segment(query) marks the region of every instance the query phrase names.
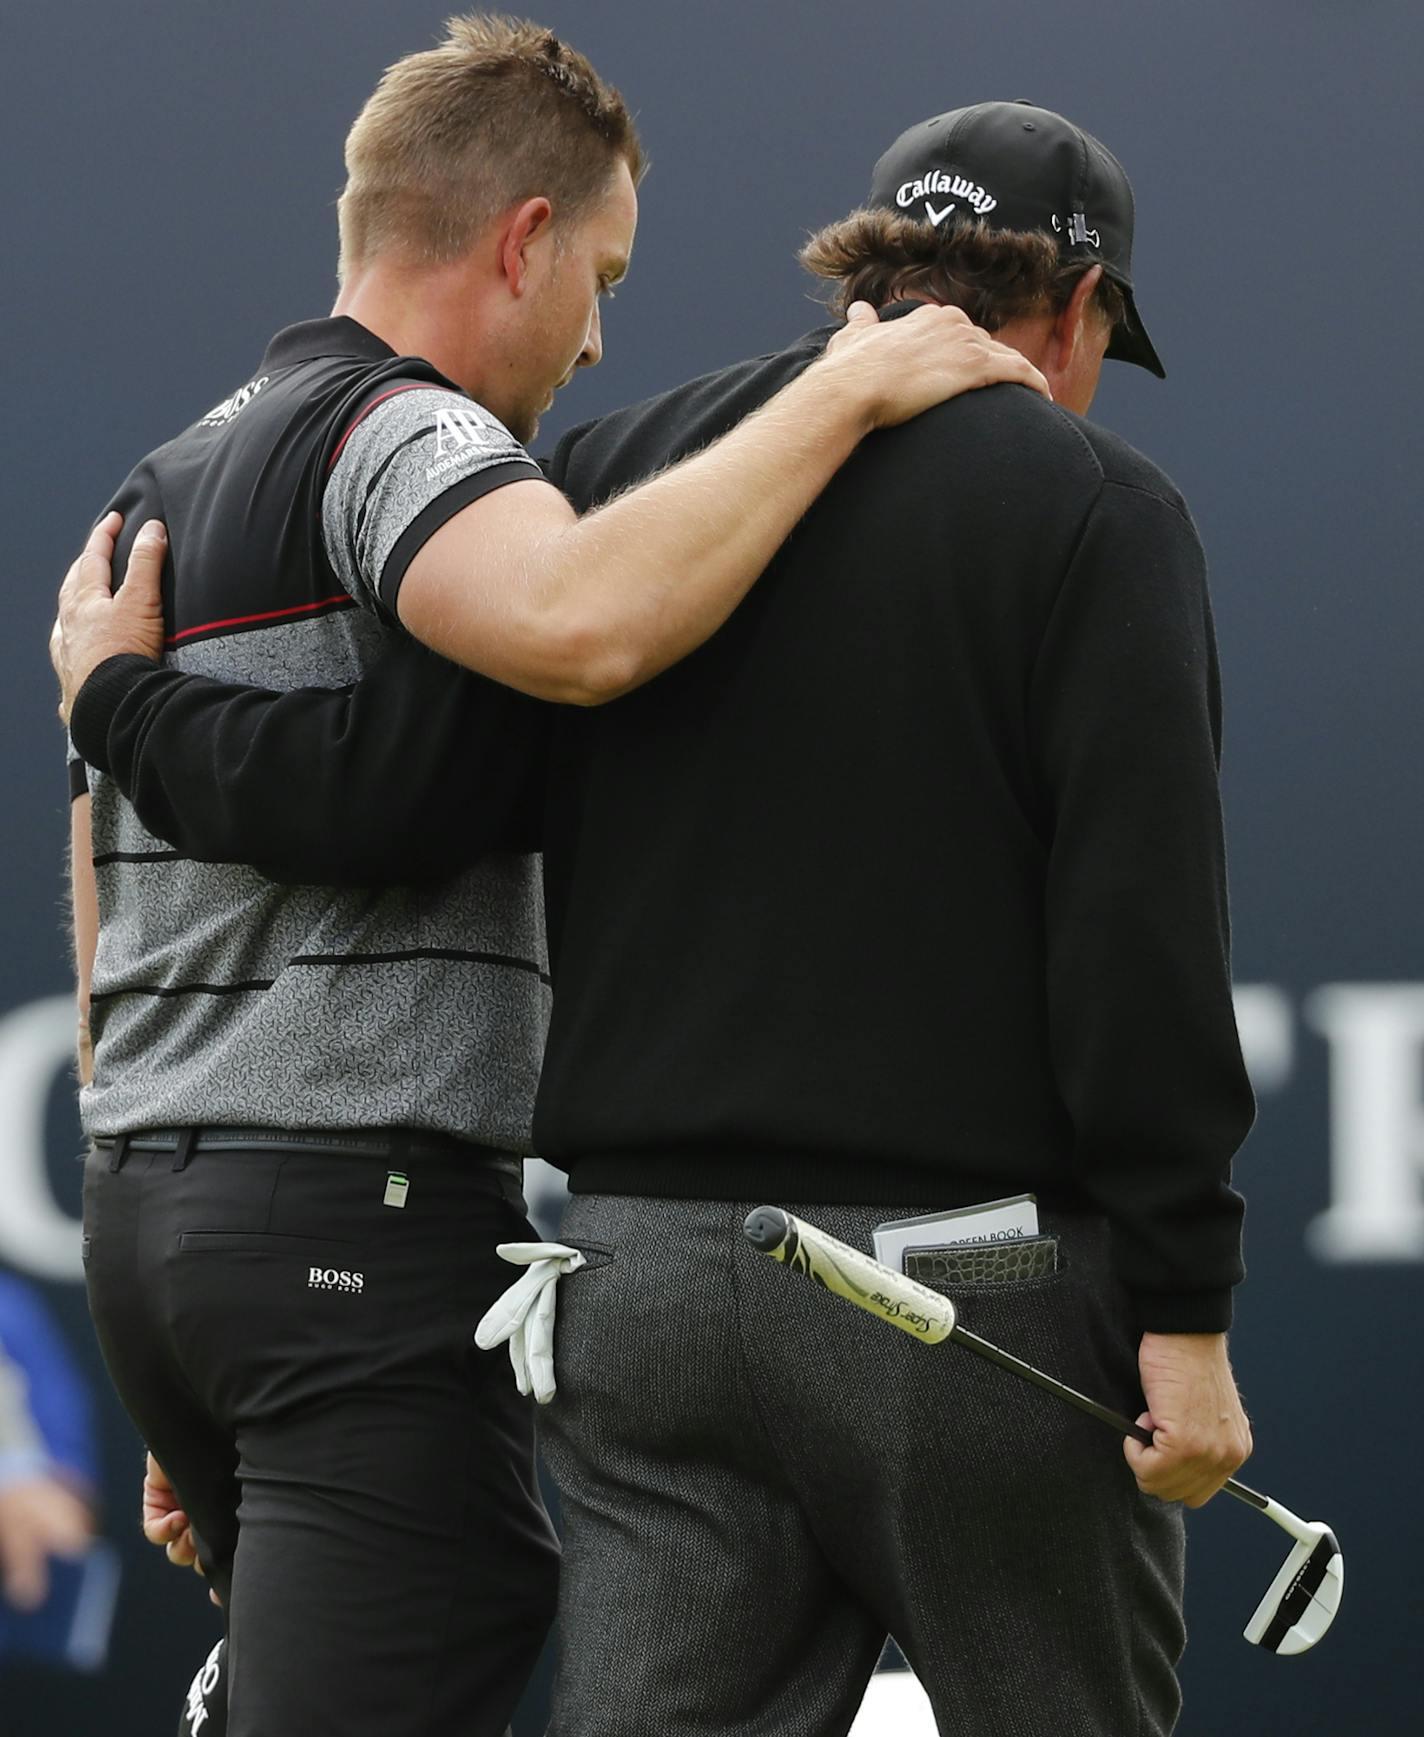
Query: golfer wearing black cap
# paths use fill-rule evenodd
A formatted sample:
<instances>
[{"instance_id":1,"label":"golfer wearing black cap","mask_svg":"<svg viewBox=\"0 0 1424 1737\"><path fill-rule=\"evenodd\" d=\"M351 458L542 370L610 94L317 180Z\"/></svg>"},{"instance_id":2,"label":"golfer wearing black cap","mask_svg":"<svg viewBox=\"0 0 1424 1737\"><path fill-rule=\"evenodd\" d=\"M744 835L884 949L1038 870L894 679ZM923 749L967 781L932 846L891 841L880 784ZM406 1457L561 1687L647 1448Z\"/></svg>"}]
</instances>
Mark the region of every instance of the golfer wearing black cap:
<instances>
[{"instance_id":1,"label":"golfer wearing black cap","mask_svg":"<svg viewBox=\"0 0 1424 1737\"><path fill-rule=\"evenodd\" d=\"M560 1266L556 1387L543 1435L566 1514L555 1737L845 1733L887 1631L925 1682L941 1730L962 1737L1159 1737L1178 1717L1183 1502L1205 1502L1250 1449L1225 1350L1242 1210L1228 1173L1253 1111L1233 1021L1218 784L1219 689L1202 551L1181 496L1149 461L1085 418L1105 355L1163 371L1135 306L1127 177L1099 143L1049 110L996 102L916 126L879 161L870 204L812 238L802 257L844 303L957 302L1040 366L1057 402L1009 387L968 395L864 444L711 643L615 706L554 714L544 853L555 995L534 1142L568 1173L574 1196L546 1277ZM352 878L459 865L449 819L460 766L459 706L409 683L397 652L349 692L258 698L129 660L78 696L74 732L180 850L239 853L250 827L293 877L303 872L302 808L335 780L353 815ZM953 1350L932 1354L763 1262L740 1235L745 1212L770 1200L869 1250L877 1227L909 1219L906 1256L950 1292L971 1329L1151 1423L1157 1441L1120 1459L1094 1424ZM581 510L705 443L810 364L825 331L570 434L548 469ZM220 802L169 800L218 728L247 746ZM537 1386L540 1314L528 1279L501 1317ZM389 752L362 757L370 719Z\"/></svg>"},{"instance_id":2,"label":"golfer wearing black cap","mask_svg":"<svg viewBox=\"0 0 1424 1737\"><path fill-rule=\"evenodd\" d=\"M877 162L868 206L898 212L929 225L939 235L981 219L991 231L1050 232L1066 259L1097 261L1123 297L1123 313L1110 327L1106 357L1138 364L1161 378L1166 374L1137 311L1131 276L1134 207L1131 188L1121 164L1099 141L1056 113L1022 102L985 102L938 116L907 129ZM992 183L992 191L975 178L981 171Z\"/></svg>"}]
</instances>

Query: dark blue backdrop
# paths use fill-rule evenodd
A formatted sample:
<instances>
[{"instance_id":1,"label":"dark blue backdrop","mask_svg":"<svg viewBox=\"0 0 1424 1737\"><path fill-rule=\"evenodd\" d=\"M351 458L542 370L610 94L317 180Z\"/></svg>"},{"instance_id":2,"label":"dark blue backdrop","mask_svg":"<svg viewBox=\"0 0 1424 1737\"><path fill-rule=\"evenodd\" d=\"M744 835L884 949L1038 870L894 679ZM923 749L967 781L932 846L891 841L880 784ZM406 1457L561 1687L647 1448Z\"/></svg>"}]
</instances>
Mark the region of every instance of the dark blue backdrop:
<instances>
[{"instance_id":1,"label":"dark blue backdrop","mask_svg":"<svg viewBox=\"0 0 1424 1737\"><path fill-rule=\"evenodd\" d=\"M1256 1481L1337 1527L1350 1563L1346 1609L1329 1641L1308 1658L1282 1662L1247 1649L1237 1632L1279 1560L1277 1533L1223 1502L1193 1520L1186 1734L1406 1729L1414 1699L1405 1667L1421 1613L1418 1512L1410 1503L1421 1420L1417 1342L1424 1311L1424 976L1416 888L1424 856L1421 744L1417 290L1424 252L1410 179L1417 159L1424 16L1410 0L1199 0L1194 4L1029 0L739 0L675 7L652 0L546 0L538 14L584 48L635 102L652 156L634 272L606 318L607 363L568 391L545 433L791 335L815 320L792 256L802 233L857 203L876 154L911 119L984 96L1027 96L1079 118L1122 156L1138 190L1138 295L1171 377L1112 367L1096 411L1170 470L1192 503L1211 557L1228 704L1227 784L1241 1009L1263 1111L1238 1169L1252 1206L1235 1354L1257 1427ZM44 646L55 585L90 516L133 460L247 376L270 330L330 305L342 135L382 65L433 38L445 9L429 0L229 0L69 0L64 6L8 5L0 27L6 259L4 428L13 628L0 648L6 772L0 1054L0 1258L38 1272L77 1338L85 1333L71 1230L77 1137L59 1061L68 968L59 915L65 795ZM6 1730L139 1735L170 1725L174 1681L195 1663L209 1623L196 1588L134 1550L120 1616L121 1656L101 1683L7 1685ZM135 1492L133 1440L109 1406L111 1515L126 1530Z\"/></svg>"}]
</instances>

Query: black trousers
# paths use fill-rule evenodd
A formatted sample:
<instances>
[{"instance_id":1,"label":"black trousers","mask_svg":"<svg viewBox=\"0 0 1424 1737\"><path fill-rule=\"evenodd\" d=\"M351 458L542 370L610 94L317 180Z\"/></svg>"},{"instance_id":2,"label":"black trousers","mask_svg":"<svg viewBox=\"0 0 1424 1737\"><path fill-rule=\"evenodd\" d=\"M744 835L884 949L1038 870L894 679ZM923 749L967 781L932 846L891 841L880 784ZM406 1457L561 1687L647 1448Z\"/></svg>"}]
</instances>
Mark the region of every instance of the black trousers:
<instances>
[{"instance_id":1,"label":"black trousers","mask_svg":"<svg viewBox=\"0 0 1424 1737\"><path fill-rule=\"evenodd\" d=\"M560 1235L589 1261L559 1284L555 1400L540 1421L544 1452L561 1494L565 1526L553 1737L845 1737L888 1631L922 1679L943 1737L1164 1737L1178 1718L1183 1554L1181 1510L1139 1494L1117 1441L1102 1426L956 1347L918 1344L754 1251L740 1229L755 1203L578 1196L569 1203ZM1043 1212L1043 1230L1058 1241L1059 1270L1047 1276L937 1287L954 1297L966 1326L1134 1416L1141 1406L1131 1312L1112 1272L1106 1223L1095 1215ZM873 1224L920 1210L784 1203L836 1236L868 1251Z\"/></svg>"},{"instance_id":2,"label":"black trousers","mask_svg":"<svg viewBox=\"0 0 1424 1737\"><path fill-rule=\"evenodd\" d=\"M171 1152L94 1150L85 1171L85 1256L90 1306L106 1361L126 1409L183 1498L227 1623L230 1737L480 1737L505 1731L553 1616L558 1548L537 1488L530 1406L516 1394L507 1359L474 1349L472 1327L513 1275L494 1253L496 1241L531 1238L517 1181L471 1155L415 1154L399 1162L330 1149L196 1152L182 1169ZM404 1206L385 1204L390 1170L410 1178Z\"/></svg>"}]
</instances>

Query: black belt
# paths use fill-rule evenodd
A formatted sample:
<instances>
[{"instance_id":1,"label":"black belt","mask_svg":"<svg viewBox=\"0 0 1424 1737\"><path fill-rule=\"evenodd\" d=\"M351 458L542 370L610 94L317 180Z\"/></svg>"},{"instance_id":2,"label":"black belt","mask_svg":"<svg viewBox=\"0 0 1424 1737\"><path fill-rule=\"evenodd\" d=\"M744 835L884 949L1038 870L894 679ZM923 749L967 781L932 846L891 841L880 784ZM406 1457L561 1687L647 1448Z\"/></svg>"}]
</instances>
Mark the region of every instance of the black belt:
<instances>
[{"instance_id":1,"label":"black belt","mask_svg":"<svg viewBox=\"0 0 1424 1737\"><path fill-rule=\"evenodd\" d=\"M517 1182L522 1181L522 1159L514 1153L430 1131L399 1128L380 1130L306 1130L217 1126L140 1130L111 1137L95 1137L94 1147L112 1153L111 1169L119 1169L129 1151L173 1153L176 1169L185 1168L193 1153L218 1152L329 1153L336 1156L368 1157L403 1163L427 1158L456 1159L505 1174Z\"/></svg>"}]
</instances>

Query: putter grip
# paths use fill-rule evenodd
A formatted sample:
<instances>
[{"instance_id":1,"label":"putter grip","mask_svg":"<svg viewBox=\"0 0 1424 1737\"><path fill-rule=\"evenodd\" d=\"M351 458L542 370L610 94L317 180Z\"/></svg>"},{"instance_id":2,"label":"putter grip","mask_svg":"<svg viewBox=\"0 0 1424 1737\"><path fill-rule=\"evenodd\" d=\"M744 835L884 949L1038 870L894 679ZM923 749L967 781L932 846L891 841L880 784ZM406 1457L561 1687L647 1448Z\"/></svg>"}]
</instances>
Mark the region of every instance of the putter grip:
<instances>
[{"instance_id":1,"label":"putter grip","mask_svg":"<svg viewBox=\"0 0 1424 1737\"><path fill-rule=\"evenodd\" d=\"M828 1290L925 1343L941 1343L954 1331L955 1313L952 1301L778 1208L763 1206L749 1214L743 1230L751 1244L794 1270L803 1273Z\"/></svg>"}]
</instances>

